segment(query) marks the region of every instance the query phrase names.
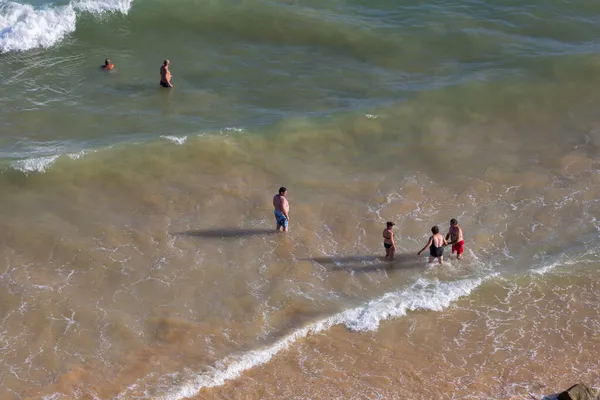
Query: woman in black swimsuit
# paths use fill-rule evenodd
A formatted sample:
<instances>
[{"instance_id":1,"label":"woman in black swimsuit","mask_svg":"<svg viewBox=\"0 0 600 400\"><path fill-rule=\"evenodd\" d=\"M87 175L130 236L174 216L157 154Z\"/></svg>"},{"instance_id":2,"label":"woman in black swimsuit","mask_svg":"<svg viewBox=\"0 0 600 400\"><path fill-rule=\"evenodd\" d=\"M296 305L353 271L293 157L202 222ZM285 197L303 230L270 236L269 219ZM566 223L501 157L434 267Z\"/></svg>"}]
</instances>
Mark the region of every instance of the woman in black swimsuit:
<instances>
[{"instance_id":1,"label":"woman in black swimsuit","mask_svg":"<svg viewBox=\"0 0 600 400\"><path fill-rule=\"evenodd\" d=\"M394 237L393 228L396 223L389 221L386 224L386 229L384 229L383 234L384 241L383 243L386 253L385 259L391 261L394 259L395 249Z\"/></svg>"},{"instance_id":2,"label":"woman in black swimsuit","mask_svg":"<svg viewBox=\"0 0 600 400\"><path fill-rule=\"evenodd\" d=\"M431 230L433 234L430 238L426 246L416 254L420 256L422 252L429 248L430 248L429 264L430 262L431 264L436 257L441 265L443 262L443 256L444 246L447 246L448 244L446 240L439 232L439 228L435 225Z\"/></svg>"}]
</instances>

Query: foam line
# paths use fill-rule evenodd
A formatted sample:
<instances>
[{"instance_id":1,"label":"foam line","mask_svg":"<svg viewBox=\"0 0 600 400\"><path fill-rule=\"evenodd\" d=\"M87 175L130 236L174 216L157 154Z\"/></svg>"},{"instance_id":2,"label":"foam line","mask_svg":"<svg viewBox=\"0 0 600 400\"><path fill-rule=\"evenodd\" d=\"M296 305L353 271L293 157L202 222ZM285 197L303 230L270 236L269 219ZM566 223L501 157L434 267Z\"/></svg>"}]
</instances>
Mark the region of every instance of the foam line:
<instances>
[{"instance_id":1,"label":"foam line","mask_svg":"<svg viewBox=\"0 0 600 400\"><path fill-rule=\"evenodd\" d=\"M482 283L485 279L469 279L451 282L428 281L421 278L408 288L402 291L388 293L377 299L355 308L349 309L322 320L317 321L291 333L269 346L244 353L227 357L219 362L210 370L199 374L189 381L171 392L159 398L163 400L178 400L197 395L204 388L209 388L223 385L226 381L238 378L244 371L267 363L278 353L288 348L295 342L310 335L325 331L333 326L342 324L354 331L369 331L377 329L381 321L389 318L404 316L407 312L419 309L438 311L445 309L458 299L469 294Z\"/></svg>"}]
</instances>

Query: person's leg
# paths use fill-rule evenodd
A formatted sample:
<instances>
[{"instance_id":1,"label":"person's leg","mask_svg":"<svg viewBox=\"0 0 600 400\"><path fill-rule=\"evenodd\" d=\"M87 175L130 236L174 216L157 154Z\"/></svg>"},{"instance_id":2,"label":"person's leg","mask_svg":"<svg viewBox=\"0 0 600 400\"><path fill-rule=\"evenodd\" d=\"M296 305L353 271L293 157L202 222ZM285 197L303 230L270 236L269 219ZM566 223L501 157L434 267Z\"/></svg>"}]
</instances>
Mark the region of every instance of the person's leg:
<instances>
[{"instance_id":1,"label":"person's leg","mask_svg":"<svg viewBox=\"0 0 600 400\"><path fill-rule=\"evenodd\" d=\"M391 247L390 250L390 261L393 261L394 259L395 252L395 248L393 247Z\"/></svg>"},{"instance_id":2,"label":"person's leg","mask_svg":"<svg viewBox=\"0 0 600 400\"><path fill-rule=\"evenodd\" d=\"M387 247L383 246L385 247L385 251L386 253L384 259L387 260L388 260L390 255L390 251L391 249Z\"/></svg>"},{"instance_id":3,"label":"person's leg","mask_svg":"<svg viewBox=\"0 0 600 400\"><path fill-rule=\"evenodd\" d=\"M283 232L287 232L288 230L288 222L287 218L283 217L281 223L282 228Z\"/></svg>"},{"instance_id":4,"label":"person's leg","mask_svg":"<svg viewBox=\"0 0 600 400\"><path fill-rule=\"evenodd\" d=\"M439 256L441 257L438 257L438 261L441 266L443 263L443 256Z\"/></svg>"},{"instance_id":5,"label":"person's leg","mask_svg":"<svg viewBox=\"0 0 600 400\"><path fill-rule=\"evenodd\" d=\"M429 258L429 264L433 263L433 262L435 258L436 257L434 257L430 255Z\"/></svg>"}]
</instances>

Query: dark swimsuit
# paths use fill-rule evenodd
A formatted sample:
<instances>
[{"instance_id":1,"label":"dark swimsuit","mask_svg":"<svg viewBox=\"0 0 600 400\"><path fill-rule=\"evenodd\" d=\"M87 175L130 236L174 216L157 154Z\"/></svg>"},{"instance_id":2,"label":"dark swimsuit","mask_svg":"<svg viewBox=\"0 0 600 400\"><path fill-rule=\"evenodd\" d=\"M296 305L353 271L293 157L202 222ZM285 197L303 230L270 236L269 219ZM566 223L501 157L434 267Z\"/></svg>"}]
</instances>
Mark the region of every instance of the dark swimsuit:
<instances>
[{"instance_id":1,"label":"dark swimsuit","mask_svg":"<svg viewBox=\"0 0 600 400\"><path fill-rule=\"evenodd\" d=\"M161 81L160 82L160 86L167 88L170 88L169 84L167 82Z\"/></svg>"},{"instance_id":2,"label":"dark swimsuit","mask_svg":"<svg viewBox=\"0 0 600 400\"><path fill-rule=\"evenodd\" d=\"M383 246L384 244L384 248L389 249L393 246L392 243L385 243L384 241ZM393 236L392 236L389 238L388 238L384 236L384 239L389 240L391 240Z\"/></svg>"},{"instance_id":3,"label":"dark swimsuit","mask_svg":"<svg viewBox=\"0 0 600 400\"><path fill-rule=\"evenodd\" d=\"M430 247L430 256L435 257L439 257L443 256L444 247L443 246L437 247L434 244L433 236L432 238L431 236L432 243Z\"/></svg>"}]
</instances>

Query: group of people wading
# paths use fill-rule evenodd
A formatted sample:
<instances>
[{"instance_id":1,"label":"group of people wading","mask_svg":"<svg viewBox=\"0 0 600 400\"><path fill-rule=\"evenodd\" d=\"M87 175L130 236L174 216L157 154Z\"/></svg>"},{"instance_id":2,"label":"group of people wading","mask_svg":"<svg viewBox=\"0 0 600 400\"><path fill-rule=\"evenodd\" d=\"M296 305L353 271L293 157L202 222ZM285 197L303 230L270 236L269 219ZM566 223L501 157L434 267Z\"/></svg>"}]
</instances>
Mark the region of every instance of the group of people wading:
<instances>
[{"instance_id":1,"label":"group of people wading","mask_svg":"<svg viewBox=\"0 0 600 400\"><path fill-rule=\"evenodd\" d=\"M432 235L425 246L416 254L420 256L428 247L430 251L429 260L431 264L436 258L441 265L443 262L443 254L445 246L452 245L452 253L457 253L457 259L461 259L464 248L463 232L456 219L450 219L450 227L445 237L439 233L439 227L435 226L431 228ZM384 240L383 244L386 251L385 259L392 261L396 250L393 229L396 223L388 221L383 232L383 236Z\"/></svg>"},{"instance_id":2,"label":"group of people wading","mask_svg":"<svg viewBox=\"0 0 600 400\"><path fill-rule=\"evenodd\" d=\"M445 237L440 234L438 226L431 227L432 234L424 248L416 254L420 256L426 249L430 249L429 263L432 263L436 258L441 265L443 261L443 254L445 246L452 245L452 253L457 253L457 259L461 259L464 248L463 232L456 219L450 219L450 227ZM281 187L278 193L273 197L274 215L276 222L276 231L288 231L289 221L289 203L287 199L287 187ZM385 260L393 261L396 248L395 246L393 229L395 225L395 222L388 221L383 232L383 243L386 253Z\"/></svg>"}]
</instances>

